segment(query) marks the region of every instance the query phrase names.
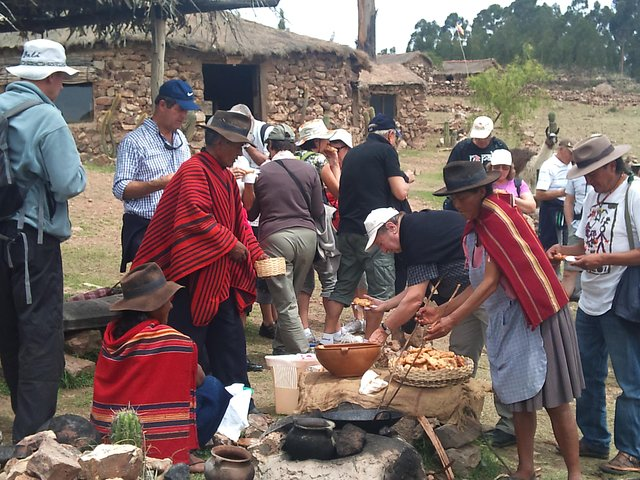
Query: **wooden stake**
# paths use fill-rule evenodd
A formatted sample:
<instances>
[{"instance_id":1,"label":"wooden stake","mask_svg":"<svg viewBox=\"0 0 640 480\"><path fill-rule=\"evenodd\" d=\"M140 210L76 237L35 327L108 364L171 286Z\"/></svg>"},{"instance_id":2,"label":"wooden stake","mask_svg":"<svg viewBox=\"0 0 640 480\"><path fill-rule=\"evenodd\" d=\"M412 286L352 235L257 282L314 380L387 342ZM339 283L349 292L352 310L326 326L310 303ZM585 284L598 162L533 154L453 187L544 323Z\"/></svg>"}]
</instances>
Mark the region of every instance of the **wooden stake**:
<instances>
[{"instance_id":1,"label":"wooden stake","mask_svg":"<svg viewBox=\"0 0 640 480\"><path fill-rule=\"evenodd\" d=\"M431 441L439 457L444 469L446 476L448 480L454 480L454 474L452 469L451 464L445 451L434 430L430 423L425 416L419 416L417 418L420 424L427 435Z\"/></svg>"}]
</instances>

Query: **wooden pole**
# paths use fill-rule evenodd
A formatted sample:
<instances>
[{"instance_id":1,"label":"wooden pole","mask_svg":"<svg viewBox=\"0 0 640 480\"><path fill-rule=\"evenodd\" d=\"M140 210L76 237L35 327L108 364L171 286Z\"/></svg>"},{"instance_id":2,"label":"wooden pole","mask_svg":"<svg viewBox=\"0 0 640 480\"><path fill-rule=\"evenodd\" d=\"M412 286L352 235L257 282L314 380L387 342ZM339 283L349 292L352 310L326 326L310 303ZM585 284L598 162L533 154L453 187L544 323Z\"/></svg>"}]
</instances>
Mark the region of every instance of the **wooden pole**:
<instances>
[{"instance_id":1,"label":"wooden pole","mask_svg":"<svg viewBox=\"0 0 640 480\"><path fill-rule=\"evenodd\" d=\"M157 95L164 78L164 69L166 45L166 20L162 14L161 6L155 4L152 9L152 41L153 45L151 73L151 101L154 101Z\"/></svg>"},{"instance_id":2,"label":"wooden pole","mask_svg":"<svg viewBox=\"0 0 640 480\"><path fill-rule=\"evenodd\" d=\"M375 0L358 0L358 33L357 48L368 54L370 58L374 59L376 55L375 22L376 17Z\"/></svg>"}]
</instances>

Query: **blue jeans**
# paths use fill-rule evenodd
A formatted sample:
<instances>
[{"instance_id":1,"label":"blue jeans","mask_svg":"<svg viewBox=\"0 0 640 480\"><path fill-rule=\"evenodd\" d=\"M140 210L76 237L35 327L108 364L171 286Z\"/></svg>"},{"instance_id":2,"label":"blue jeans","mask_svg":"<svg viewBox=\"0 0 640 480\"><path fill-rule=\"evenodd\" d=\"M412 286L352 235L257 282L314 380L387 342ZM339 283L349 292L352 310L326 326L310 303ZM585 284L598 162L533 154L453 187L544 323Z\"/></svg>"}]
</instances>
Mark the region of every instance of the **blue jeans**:
<instances>
[{"instance_id":1,"label":"blue jeans","mask_svg":"<svg viewBox=\"0 0 640 480\"><path fill-rule=\"evenodd\" d=\"M640 324L627 321L619 317L611 310L599 316L590 316L578 308L576 319L576 328L580 354L586 387L576 404L577 423L586 442L592 446L605 449L609 447L611 436L607 428L606 413L606 397L605 384L608 373L608 356L610 356L615 376L622 392L616 400L614 427L616 449L640 459Z\"/></svg>"}]
</instances>

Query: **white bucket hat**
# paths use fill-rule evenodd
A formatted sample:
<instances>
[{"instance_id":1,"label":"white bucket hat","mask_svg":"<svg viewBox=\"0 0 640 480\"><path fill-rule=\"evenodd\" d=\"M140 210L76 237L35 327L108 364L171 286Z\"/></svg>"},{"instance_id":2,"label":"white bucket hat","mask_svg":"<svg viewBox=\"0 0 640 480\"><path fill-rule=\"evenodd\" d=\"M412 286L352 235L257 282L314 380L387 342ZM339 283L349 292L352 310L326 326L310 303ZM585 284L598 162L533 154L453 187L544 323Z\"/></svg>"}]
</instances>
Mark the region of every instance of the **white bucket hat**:
<instances>
[{"instance_id":1,"label":"white bucket hat","mask_svg":"<svg viewBox=\"0 0 640 480\"><path fill-rule=\"evenodd\" d=\"M299 138L295 145L300 146L309 140L314 139L330 139L333 134L333 131L328 130L323 120L321 119L316 119L304 123L298 128Z\"/></svg>"},{"instance_id":2,"label":"white bucket hat","mask_svg":"<svg viewBox=\"0 0 640 480\"><path fill-rule=\"evenodd\" d=\"M46 39L37 39L26 42L23 49L20 65L5 68L11 74L26 80L42 80L57 72L62 72L70 76L76 75L79 71L67 66L66 61L65 48L57 42Z\"/></svg>"},{"instance_id":3,"label":"white bucket hat","mask_svg":"<svg viewBox=\"0 0 640 480\"><path fill-rule=\"evenodd\" d=\"M335 130L329 140L332 142L335 141L341 141L350 148L353 148L353 139L351 133L344 129L339 128Z\"/></svg>"}]
</instances>

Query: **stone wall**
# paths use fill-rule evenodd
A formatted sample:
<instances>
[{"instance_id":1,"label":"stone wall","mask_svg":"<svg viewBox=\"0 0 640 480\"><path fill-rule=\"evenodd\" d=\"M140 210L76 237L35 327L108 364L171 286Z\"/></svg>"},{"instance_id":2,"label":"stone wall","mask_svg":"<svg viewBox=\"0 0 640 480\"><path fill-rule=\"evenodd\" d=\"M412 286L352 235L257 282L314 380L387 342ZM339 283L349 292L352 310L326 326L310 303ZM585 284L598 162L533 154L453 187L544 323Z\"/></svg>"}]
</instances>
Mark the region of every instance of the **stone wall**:
<instances>
[{"instance_id":1,"label":"stone wall","mask_svg":"<svg viewBox=\"0 0 640 480\"><path fill-rule=\"evenodd\" d=\"M426 88L422 85L386 86L373 85L369 87L365 102L368 106L370 94L389 95L396 95L396 114L395 119L403 133L403 139L410 148L422 148L428 143L427 133L429 129L428 115L429 111Z\"/></svg>"},{"instance_id":2,"label":"stone wall","mask_svg":"<svg viewBox=\"0 0 640 480\"><path fill-rule=\"evenodd\" d=\"M330 128L344 128L350 130L354 137L361 139L362 120L360 106L354 107L354 96L359 94L352 89L353 82L357 81L357 74L353 71L349 60L341 59L329 54L306 55L294 55L284 59L271 59L262 65L262 75L267 84L266 99L266 117L269 122L286 122L296 129L305 121L317 118L328 118ZM357 114L354 119L354 110Z\"/></svg>"},{"instance_id":3,"label":"stone wall","mask_svg":"<svg viewBox=\"0 0 640 480\"><path fill-rule=\"evenodd\" d=\"M107 48L101 45L80 50L68 49L68 64L85 67L82 79L93 83L94 105L94 118L93 122L70 124L71 128L84 161L103 163L113 162L105 152L112 152L124 135L138 126L153 110L150 88L151 64L151 50L148 44L134 43L122 48ZM306 120L328 117L332 127L350 129L358 142L361 138L362 111L365 107L353 102L355 93L350 86L358 79L350 60L331 54L309 54L293 54L289 57L267 59L260 64L260 80L263 109L266 122L287 122L295 129ZM224 59L209 53L167 48L165 62L165 79L182 78L192 86L198 104L204 104L203 63L225 63ZM188 135L195 150L202 145L203 136L198 128L192 136ZM0 56L0 63L15 64L20 58L13 53ZM6 75L0 78L0 88L16 78ZM196 117L199 122L205 118L201 111ZM354 111L358 112L354 124Z\"/></svg>"}]
</instances>

